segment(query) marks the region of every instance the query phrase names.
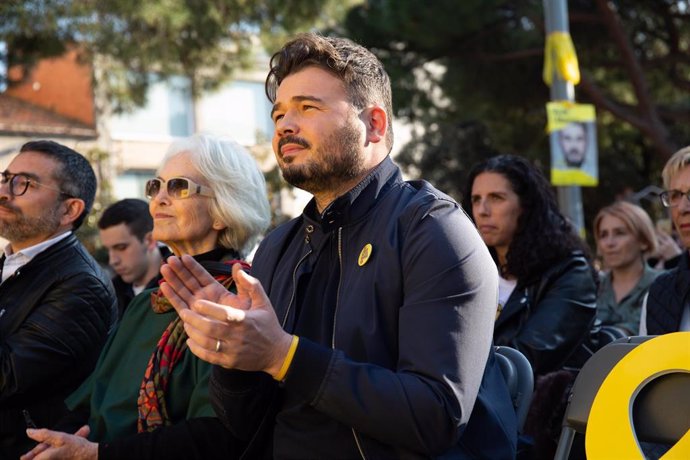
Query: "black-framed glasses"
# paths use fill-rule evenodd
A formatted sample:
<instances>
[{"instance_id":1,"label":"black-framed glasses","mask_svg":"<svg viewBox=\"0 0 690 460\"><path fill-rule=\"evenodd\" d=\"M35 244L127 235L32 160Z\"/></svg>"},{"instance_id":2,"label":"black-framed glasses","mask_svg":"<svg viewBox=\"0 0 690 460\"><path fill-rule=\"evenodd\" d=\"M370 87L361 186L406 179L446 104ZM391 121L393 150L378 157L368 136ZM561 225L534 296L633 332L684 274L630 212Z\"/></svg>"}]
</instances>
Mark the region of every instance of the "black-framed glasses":
<instances>
[{"instance_id":1,"label":"black-framed glasses","mask_svg":"<svg viewBox=\"0 0 690 460\"><path fill-rule=\"evenodd\" d=\"M208 187L200 185L185 177L175 177L165 180L158 178L151 179L146 182L145 191L147 198L152 199L157 196L161 189L163 184L167 184L167 194L171 197L178 199L184 199L196 194L209 197L214 197L213 191Z\"/></svg>"},{"instance_id":2,"label":"black-framed glasses","mask_svg":"<svg viewBox=\"0 0 690 460\"><path fill-rule=\"evenodd\" d=\"M690 190L683 192L676 190L669 190L661 193L660 196L662 204L666 207L675 207L679 205L683 197L690 201Z\"/></svg>"},{"instance_id":3,"label":"black-framed glasses","mask_svg":"<svg viewBox=\"0 0 690 460\"><path fill-rule=\"evenodd\" d=\"M7 171L2 171L0 174L0 184L9 184L9 191L12 196L23 196L31 185L42 187L59 192L62 195L69 198L74 198L74 196L59 189L42 183L24 173L11 173Z\"/></svg>"}]
</instances>

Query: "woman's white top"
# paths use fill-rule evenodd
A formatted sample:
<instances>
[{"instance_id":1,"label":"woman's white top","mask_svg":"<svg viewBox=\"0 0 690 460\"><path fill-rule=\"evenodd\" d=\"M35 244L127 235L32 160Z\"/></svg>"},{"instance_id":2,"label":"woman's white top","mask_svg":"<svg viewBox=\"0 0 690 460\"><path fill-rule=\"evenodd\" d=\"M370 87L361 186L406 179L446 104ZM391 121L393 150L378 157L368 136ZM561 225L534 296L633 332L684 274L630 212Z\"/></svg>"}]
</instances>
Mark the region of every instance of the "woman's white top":
<instances>
[{"instance_id":1,"label":"woman's white top","mask_svg":"<svg viewBox=\"0 0 690 460\"><path fill-rule=\"evenodd\" d=\"M498 301L497 312L496 317L498 317L509 298L515 288L517 283L516 279L511 280L503 278L499 274L498 295Z\"/></svg>"}]
</instances>

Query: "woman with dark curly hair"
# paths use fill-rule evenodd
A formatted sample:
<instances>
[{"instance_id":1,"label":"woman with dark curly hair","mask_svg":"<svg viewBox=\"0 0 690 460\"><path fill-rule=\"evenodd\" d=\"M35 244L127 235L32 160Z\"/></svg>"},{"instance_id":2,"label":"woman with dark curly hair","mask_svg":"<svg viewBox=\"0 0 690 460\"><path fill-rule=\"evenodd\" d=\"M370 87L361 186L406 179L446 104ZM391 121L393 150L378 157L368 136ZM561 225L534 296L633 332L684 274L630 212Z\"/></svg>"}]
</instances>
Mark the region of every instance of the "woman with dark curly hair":
<instances>
[{"instance_id":1,"label":"woman with dark curly hair","mask_svg":"<svg viewBox=\"0 0 690 460\"><path fill-rule=\"evenodd\" d=\"M486 160L474 166L470 172L465 197L465 206L475 222L499 269L499 293L497 315L494 331L495 344L514 347L524 353L532 365L535 375L541 375L560 369L566 364L578 367L583 362L576 362L575 353L588 335L595 316L597 291L594 271L591 266L586 247L564 216L560 213L551 186L540 171L523 158L512 155L500 155Z\"/></svg>"}]
</instances>

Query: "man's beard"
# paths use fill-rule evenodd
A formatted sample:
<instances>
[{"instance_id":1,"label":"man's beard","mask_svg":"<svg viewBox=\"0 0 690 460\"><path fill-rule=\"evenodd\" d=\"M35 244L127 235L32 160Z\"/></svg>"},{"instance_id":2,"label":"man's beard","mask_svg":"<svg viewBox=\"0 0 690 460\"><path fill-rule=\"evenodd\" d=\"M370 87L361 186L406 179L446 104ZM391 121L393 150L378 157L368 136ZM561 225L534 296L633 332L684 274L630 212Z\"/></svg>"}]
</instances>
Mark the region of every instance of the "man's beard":
<instances>
[{"instance_id":1,"label":"man's beard","mask_svg":"<svg viewBox=\"0 0 690 460\"><path fill-rule=\"evenodd\" d=\"M60 220L59 213L60 206L57 204L39 217L29 217L24 215L15 207L5 203L0 202L0 206L13 212L17 219L7 221L0 217L0 235L6 239L11 243L23 241L44 235L51 235L58 229Z\"/></svg>"},{"instance_id":2,"label":"man's beard","mask_svg":"<svg viewBox=\"0 0 690 460\"><path fill-rule=\"evenodd\" d=\"M304 164L298 165L290 164L292 159L283 160L281 171L284 178L290 184L313 194L337 189L341 184L357 177L364 172L363 158L359 149L361 141L359 132L352 126L348 124L339 130L331 134ZM284 142L294 142L306 147L310 146L304 140L292 139L288 137Z\"/></svg>"},{"instance_id":3,"label":"man's beard","mask_svg":"<svg viewBox=\"0 0 690 460\"><path fill-rule=\"evenodd\" d=\"M565 156L566 163L569 167L573 167L580 168L584 162L584 155L581 155L578 150L573 152L568 152Z\"/></svg>"}]
</instances>

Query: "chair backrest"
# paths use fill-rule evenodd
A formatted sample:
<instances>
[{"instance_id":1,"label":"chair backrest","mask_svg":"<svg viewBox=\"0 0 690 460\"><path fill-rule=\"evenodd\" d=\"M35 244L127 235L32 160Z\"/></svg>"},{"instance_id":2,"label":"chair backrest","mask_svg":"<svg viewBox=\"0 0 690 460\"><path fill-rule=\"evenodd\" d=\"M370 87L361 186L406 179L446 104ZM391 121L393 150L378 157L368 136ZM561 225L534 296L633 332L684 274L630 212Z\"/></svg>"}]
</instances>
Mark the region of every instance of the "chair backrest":
<instances>
[{"instance_id":1,"label":"chair backrest","mask_svg":"<svg viewBox=\"0 0 690 460\"><path fill-rule=\"evenodd\" d=\"M521 433L532 400L534 387L534 378L531 365L525 356L519 351L513 348L505 346L495 346L496 358L499 364L507 384L516 413L518 429Z\"/></svg>"},{"instance_id":2,"label":"chair backrest","mask_svg":"<svg viewBox=\"0 0 690 460\"><path fill-rule=\"evenodd\" d=\"M599 342L599 348L618 340L627 338L630 334L624 329L620 327L610 325L601 326L598 336Z\"/></svg>"},{"instance_id":3,"label":"chair backrest","mask_svg":"<svg viewBox=\"0 0 690 460\"><path fill-rule=\"evenodd\" d=\"M570 393L563 424L574 429L577 433L584 433L592 404L599 388L610 371L622 358L638 345L638 343L618 342L612 342L599 350L587 361L580 371L574 383Z\"/></svg>"},{"instance_id":4,"label":"chair backrest","mask_svg":"<svg viewBox=\"0 0 690 460\"><path fill-rule=\"evenodd\" d=\"M628 337L624 337L616 339L613 343L639 344L644 342L657 336L626 336Z\"/></svg>"}]
</instances>

